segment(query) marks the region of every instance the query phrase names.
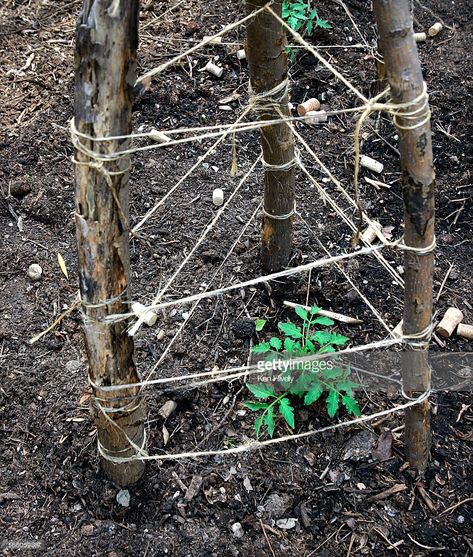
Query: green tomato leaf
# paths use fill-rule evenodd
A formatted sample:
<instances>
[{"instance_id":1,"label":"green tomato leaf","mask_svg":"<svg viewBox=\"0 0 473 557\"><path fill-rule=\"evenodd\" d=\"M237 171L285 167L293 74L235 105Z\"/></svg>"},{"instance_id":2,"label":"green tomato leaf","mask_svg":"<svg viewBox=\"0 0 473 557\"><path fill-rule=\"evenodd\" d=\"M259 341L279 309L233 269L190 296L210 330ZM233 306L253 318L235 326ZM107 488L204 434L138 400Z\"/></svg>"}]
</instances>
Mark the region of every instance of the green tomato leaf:
<instances>
[{"instance_id":1,"label":"green tomato leaf","mask_svg":"<svg viewBox=\"0 0 473 557\"><path fill-rule=\"evenodd\" d=\"M307 339L305 345L308 350L308 352L313 353L315 353L316 349L315 346L311 340Z\"/></svg>"},{"instance_id":2,"label":"green tomato leaf","mask_svg":"<svg viewBox=\"0 0 473 557\"><path fill-rule=\"evenodd\" d=\"M345 336L336 333L332 333L332 337L330 341L330 344L337 345L341 346L345 344L349 341L349 338Z\"/></svg>"},{"instance_id":3,"label":"green tomato leaf","mask_svg":"<svg viewBox=\"0 0 473 557\"><path fill-rule=\"evenodd\" d=\"M348 395L352 395L353 391L353 389L359 387L359 384L352 382L348 380L346 380L338 382L336 387L338 391L343 392L344 392Z\"/></svg>"},{"instance_id":4,"label":"green tomato leaf","mask_svg":"<svg viewBox=\"0 0 473 557\"><path fill-rule=\"evenodd\" d=\"M311 35L313 30L313 23L310 19L306 24L306 33L309 35Z\"/></svg>"},{"instance_id":5,"label":"green tomato leaf","mask_svg":"<svg viewBox=\"0 0 473 557\"><path fill-rule=\"evenodd\" d=\"M357 402L352 396L346 395L348 396L342 396L342 402L348 412L358 417L361 415L361 411Z\"/></svg>"},{"instance_id":6,"label":"green tomato leaf","mask_svg":"<svg viewBox=\"0 0 473 557\"><path fill-rule=\"evenodd\" d=\"M274 416L273 407L269 407L265 415L264 422L265 423L267 427L268 435L272 438L274 433L275 427L275 423Z\"/></svg>"},{"instance_id":7,"label":"green tomato leaf","mask_svg":"<svg viewBox=\"0 0 473 557\"><path fill-rule=\"evenodd\" d=\"M305 321L307 319L308 313L303 307L299 306L298 306L294 308L296 313L299 317Z\"/></svg>"},{"instance_id":8,"label":"green tomato leaf","mask_svg":"<svg viewBox=\"0 0 473 557\"><path fill-rule=\"evenodd\" d=\"M325 353L332 353L336 352L335 348L332 346L328 345L323 347L316 353L322 354Z\"/></svg>"},{"instance_id":9,"label":"green tomato leaf","mask_svg":"<svg viewBox=\"0 0 473 557\"><path fill-rule=\"evenodd\" d=\"M294 339L298 339L303 337L300 327L297 327L295 324L291 323L285 323L279 322L278 327L281 331L283 333L287 336L288 336Z\"/></svg>"},{"instance_id":10,"label":"green tomato leaf","mask_svg":"<svg viewBox=\"0 0 473 557\"><path fill-rule=\"evenodd\" d=\"M279 401L279 410L284 419L291 429L295 428L294 415L294 410L290 403L289 399L284 398Z\"/></svg>"},{"instance_id":11,"label":"green tomato leaf","mask_svg":"<svg viewBox=\"0 0 473 557\"><path fill-rule=\"evenodd\" d=\"M329 417L333 418L337 412L337 411L339 407L339 395L337 391L333 390L331 390L326 400L327 406L327 410Z\"/></svg>"},{"instance_id":12,"label":"green tomato leaf","mask_svg":"<svg viewBox=\"0 0 473 557\"><path fill-rule=\"evenodd\" d=\"M275 396L274 393L273 387L265 385L250 384L246 384L246 387L258 398L263 400Z\"/></svg>"},{"instance_id":13,"label":"green tomato leaf","mask_svg":"<svg viewBox=\"0 0 473 557\"><path fill-rule=\"evenodd\" d=\"M269 405L269 403L258 402L254 402L248 401L249 402L244 402L243 405L244 406L252 411L256 411L262 409L266 409Z\"/></svg>"},{"instance_id":14,"label":"green tomato leaf","mask_svg":"<svg viewBox=\"0 0 473 557\"><path fill-rule=\"evenodd\" d=\"M323 371L323 375L325 380L330 380L337 379L343 376L343 371L339 368L334 368L330 369L326 369Z\"/></svg>"},{"instance_id":15,"label":"green tomato leaf","mask_svg":"<svg viewBox=\"0 0 473 557\"><path fill-rule=\"evenodd\" d=\"M331 29L332 27L328 22L327 20L319 19L317 19L316 24L318 27L326 29Z\"/></svg>"},{"instance_id":16,"label":"green tomato leaf","mask_svg":"<svg viewBox=\"0 0 473 557\"><path fill-rule=\"evenodd\" d=\"M271 347L269 342L264 342L266 343L260 343L254 346L251 351L254 353L259 354L265 353L270 351Z\"/></svg>"},{"instance_id":17,"label":"green tomato leaf","mask_svg":"<svg viewBox=\"0 0 473 557\"><path fill-rule=\"evenodd\" d=\"M328 326L334 325L334 321L331 319L325 316L319 316L312 322L314 325L316 324Z\"/></svg>"},{"instance_id":18,"label":"green tomato leaf","mask_svg":"<svg viewBox=\"0 0 473 557\"><path fill-rule=\"evenodd\" d=\"M267 322L267 320L263 319L256 319L255 322L255 328L257 332L260 332L264 327Z\"/></svg>"},{"instance_id":19,"label":"green tomato leaf","mask_svg":"<svg viewBox=\"0 0 473 557\"><path fill-rule=\"evenodd\" d=\"M263 423L264 418L264 414L263 414L255 420L254 424L254 428L256 435L257 438L259 438L260 431Z\"/></svg>"},{"instance_id":20,"label":"green tomato leaf","mask_svg":"<svg viewBox=\"0 0 473 557\"><path fill-rule=\"evenodd\" d=\"M275 337L272 337L269 342L271 347L275 349L276 350L280 350L282 347L282 342L279 338Z\"/></svg>"},{"instance_id":21,"label":"green tomato leaf","mask_svg":"<svg viewBox=\"0 0 473 557\"><path fill-rule=\"evenodd\" d=\"M313 305L310 310L310 314L313 315L314 315L320 312L321 308L316 305Z\"/></svg>"},{"instance_id":22,"label":"green tomato leaf","mask_svg":"<svg viewBox=\"0 0 473 557\"><path fill-rule=\"evenodd\" d=\"M306 405L310 405L317 401L323 393L323 389L322 385L319 384L314 386L311 390L306 393L304 400L304 404Z\"/></svg>"},{"instance_id":23,"label":"green tomato leaf","mask_svg":"<svg viewBox=\"0 0 473 557\"><path fill-rule=\"evenodd\" d=\"M286 337L284 341L284 349L289 352L291 352L294 350L295 342L291 339L288 337Z\"/></svg>"}]
</instances>

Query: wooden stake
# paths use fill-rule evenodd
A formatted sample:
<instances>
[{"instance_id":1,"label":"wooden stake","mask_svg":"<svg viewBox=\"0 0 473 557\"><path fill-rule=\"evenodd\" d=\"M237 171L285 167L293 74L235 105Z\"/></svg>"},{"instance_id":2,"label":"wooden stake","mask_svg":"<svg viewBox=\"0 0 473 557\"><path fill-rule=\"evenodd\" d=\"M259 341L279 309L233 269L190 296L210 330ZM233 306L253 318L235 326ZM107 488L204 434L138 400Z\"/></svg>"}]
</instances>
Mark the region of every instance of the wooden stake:
<instances>
[{"instance_id":1,"label":"wooden stake","mask_svg":"<svg viewBox=\"0 0 473 557\"><path fill-rule=\"evenodd\" d=\"M262 245L262 266L265 272L279 271L288 264L292 246L292 227L294 204L294 187L295 175L294 166L283 170L266 169L264 181L264 204L265 214L263 220ZM249 21L247 28L247 44L246 49L249 67L251 85L256 95L272 90L287 79L288 67L286 51L287 41L283 26L268 12L264 11ZM266 163L279 166L294 160L294 139L289 125L283 123L266 127L261 130L263 156ZM266 108L258 114L260 120L274 119L290 115L287 94L278 93L274 96L278 102L272 102L269 98L264 103ZM267 0L247 0L247 9L248 13L265 5ZM277 0L271 7L280 17L281 13L281 0ZM284 218L271 218L271 215Z\"/></svg>"},{"instance_id":2,"label":"wooden stake","mask_svg":"<svg viewBox=\"0 0 473 557\"><path fill-rule=\"evenodd\" d=\"M76 219L78 250L78 268L90 378L93 383L100 386L111 386L139 382L133 359L133 342L126 330L127 322L107 324L102 321L105 316L129 311L129 274L128 179L129 157L103 164L105 172L112 172L108 183L103 170L88 166L93 160L77 150L75 156L78 163L75 168L76 194ZM138 35L138 0L85 0L76 29L75 83L75 125L78 131L93 137L131 134L131 115ZM94 395L99 399L92 408L97 428L98 439L105 451L112 456L127 457L136 454L126 437L140 447L144 444L144 424L145 408L138 388L125 388L112 392L105 392L94 388ZM136 482L144 473L144 462L139 460L118 465L102 458L102 467L109 478L123 486ZM116 152L128 148L129 141L94 142L81 138L81 142L89 149L98 153ZM105 410L106 415L98 407L98 401Z\"/></svg>"},{"instance_id":3,"label":"wooden stake","mask_svg":"<svg viewBox=\"0 0 473 557\"><path fill-rule=\"evenodd\" d=\"M398 117L404 206L405 231L404 238L406 245L416 248L427 248L432 245L434 238L434 193L435 179L432 153L430 121L418 126L426 117L423 110L417 119ZM409 0L373 0L373 6L393 101L397 103L409 102L419 97L423 91L423 77L414 36ZM432 252L422 256L406 250L404 259L405 277L405 288L403 322L404 335L417 334L428 329L432 315L432 281L434 257ZM428 463L430 444L430 416L429 401L424 402L406 410L405 445L407 458L412 466L420 471L424 471ZM403 372L404 391L408 394L430 390L430 370L427 360L427 352L423 348L410 351ZM423 104L419 103L406 111L411 112ZM415 129L401 129L402 126Z\"/></svg>"}]
</instances>

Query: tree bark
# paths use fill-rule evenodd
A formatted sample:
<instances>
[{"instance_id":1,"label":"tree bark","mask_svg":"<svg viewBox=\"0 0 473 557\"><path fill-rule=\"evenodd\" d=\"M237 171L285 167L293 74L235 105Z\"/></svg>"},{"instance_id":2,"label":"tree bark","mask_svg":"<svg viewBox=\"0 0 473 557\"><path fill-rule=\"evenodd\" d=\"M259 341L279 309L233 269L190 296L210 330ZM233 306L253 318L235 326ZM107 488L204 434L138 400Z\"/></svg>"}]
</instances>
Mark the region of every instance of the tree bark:
<instances>
[{"instance_id":1,"label":"tree bark","mask_svg":"<svg viewBox=\"0 0 473 557\"><path fill-rule=\"evenodd\" d=\"M101 391L100 387L130 384L139 381L133 358L133 340L126 332L127 322L106 323L102 320L108 315L129 312L129 279L130 273L128 211L128 184L130 159L128 157L104 163L105 171L119 173L111 175L109 184L101 170L88 165L93 161L78 149L75 155L77 163L75 169L76 195L76 220L78 251L78 269L90 379L98 388L94 390L93 412L100 444L107 453L116 457L129 457L136 454L127 437L140 448L144 443L144 420L145 410L138 388L125 388L110 392ZM138 39L138 0L84 0L76 31L75 82L75 125L77 130L92 137L102 137L131 134L131 114ZM137 460L116 464L102 457L102 466L107 476L121 486L136 482L144 473L144 461ZM96 153L111 153L126 149L130 145L128 140L95 142L80 137L80 143Z\"/></svg>"},{"instance_id":2,"label":"tree bark","mask_svg":"<svg viewBox=\"0 0 473 557\"><path fill-rule=\"evenodd\" d=\"M271 272L280 270L288 264L292 247L292 216L283 219L271 218L270 214L279 217L292 214L294 206L295 167L282 170L266 169L264 179L264 203L265 213L263 219L262 244L262 266L265 271ZM282 26L269 12L264 11L251 19L247 26L247 53L251 85L255 94L270 91L287 79L288 67L286 48L287 44L285 32ZM264 161L269 164L279 166L294 160L294 140L290 126L284 123L265 127L261 131L261 138ZM278 102L271 105L268 99L267 108L258 111L259 120L277 119L290 114L287 94L277 94ZM267 0L247 0L247 13L264 6ZM277 1L271 8L281 16L281 2Z\"/></svg>"},{"instance_id":3,"label":"tree bark","mask_svg":"<svg viewBox=\"0 0 473 557\"><path fill-rule=\"evenodd\" d=\"M433 163L430 121L407 131L401 127L414 126L425 118L425 110L416 120L397 117L401 157L402 189L404 202L405 244L415 248L429 248L434 240L434 228L435 206L434 200L435 178ZM413 26L409 0L374 0L373 5L393 101L399 104L419 98L423 91L423 77L413 32ZM404 263L405 273L405 286L403 324L403 334L414 335L426 330L430 326L432 315L432 291L434 256L432 252L422 256L406 250ZM430 411L428 400L406 410L405 437L406 454L411 466L422 472L428 464L430 445ZM430 390L430 368L428 364L427 349L416 349L406 353L403 375L404 390L409 395ZM417 107L410 107L407 111L411 112Z\"/></svg>"}]
</instances>

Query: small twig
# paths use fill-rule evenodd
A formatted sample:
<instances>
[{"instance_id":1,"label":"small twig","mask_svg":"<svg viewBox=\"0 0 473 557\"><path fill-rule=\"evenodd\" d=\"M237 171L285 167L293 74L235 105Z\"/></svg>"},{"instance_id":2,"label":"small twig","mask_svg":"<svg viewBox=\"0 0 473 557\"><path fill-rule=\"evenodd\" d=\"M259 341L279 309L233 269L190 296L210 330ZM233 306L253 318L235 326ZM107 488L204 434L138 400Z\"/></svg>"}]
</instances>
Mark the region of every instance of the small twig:
<instances>
[{"instance_id":1,"label":"small twig","mask_svg":"<svg viewBox=\"0 0 473 557\"><path fill-rule=\"evenodd\" d=\"M454 510L460 506L464 504L469 502L473 502L473 497L469 497L455 504L448 508L443 511L438 515L439 517L445 514Z\"/></svg>"},{"instance_id":2,"label":"small twig","mask_svg":"<svg viewBox=\"0 0 473 557\"><path fill-rule=\"evenodd\" d=\"M436 302L438 302L443 290L447 280L453 268L454 264L452 263L449 268L443 280L438 293L436 297Z\"/></svg>"},{"instance_id":3,"label":"small twig","mask_svg":"<svg viewBox=\"0 0 473 557\"><path fill-rule=\"evenodd\" d=\"M424 545L418 542L409 535L411 534L407 534L407 535L413 543L422 548L427 550L436 551L441 551L445 550L445 547L433 547Z\"/></svg>"},{"instance_id":4,"label":"small twig","mask_svg":"<svg viewBox=\"0 0 473 557\"><path fill-rule=\"evenodd\" d=\"M269 539L266 533L265 526L262 521L263 520L259 519L259 522L263 533L268 546L271 553L273 557L276 557L272 547Z\"/></svg>"}]
</instances>

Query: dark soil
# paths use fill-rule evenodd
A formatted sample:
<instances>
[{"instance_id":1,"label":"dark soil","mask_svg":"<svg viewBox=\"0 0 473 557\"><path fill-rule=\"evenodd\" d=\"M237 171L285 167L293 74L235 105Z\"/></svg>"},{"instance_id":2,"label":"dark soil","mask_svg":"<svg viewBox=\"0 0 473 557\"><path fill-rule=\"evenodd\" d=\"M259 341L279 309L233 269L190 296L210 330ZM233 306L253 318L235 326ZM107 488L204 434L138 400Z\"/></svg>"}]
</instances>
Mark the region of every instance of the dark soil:
<instances>
[{"instance_id":1,"label":"dark soil","mask_svg":"<svg viewBox=\"0 0 473 557\"><path fill-rule=\"evenodd\" d=\"M33 345L28 342L73 302L77 290L72 153L66 128L73 113L73 31L80 2L4 0L0 8L1 132L0 141L0 365L1 467L0 488L0 547L5 555L193 557L227 556L446 555L472 555L471 396L466 392L437 392L432 397L434 415L432 459L424 478L418 479L404 466L402 416L398 414L357 428L349 427L251 453L149 464L144 478L130 489L130 507L122 507L116 499L119 488L104 477L99 468L94 428L88 410L89 394L80 315L72 312L55 330ZM435 308L439 316L451 305L463 310L466 323L473 323L471 267L471 218L473 90L471 43L473 19L468 1L424 0L425 7L414 1L416 30L426 29L440 16L449 27L419 47L431 99L438 192L436 295L451 264L451 271ZM252 322L257 317L267 318L269 332L290 315L282 301L305 302L309 285L309 302L365 320L362 326L337 328L355 345L385 338L385 331L336 267L305 275L230 293L201 302L158 370L161 377L247 364L250 343L257 341ZM258 133L237 136L239 176L230 179L231 140L225 141L142 229L152 249L132 241L133 298L148 303L196 242L215 213L211 190L221 186L228 197L259 154ZM134 130L165 129L232 122L247 101L247 64L236 61L237 44L208 47L169 71L135 102ZM199 389L164 393L148 388L150 454L230 448L253 436L253 417L241 404L248 396L242 384L221 382ZM169 2L142 1L140 73L187 48L190 42L216 32L243 12L213 0L197 0L164 15ZM198 291L213 275L261 199L261 170L259 166L170 289L170 296L178 298ZM380 179L393 187L378 191L362 180L361 195L365 210L398 238L403 229L395 132L386 115L372 117L364 130L362 151L386 164ZM209 140L136 156L131 179L131 222L135 225L209 147ZM326 255L316 238L334 254L350 248L351 232L329 206L322 203L315 189L300 175L296 196L301 219L296 220L293 266ZM354 119L342 115L317 128L298 127L328 167L352 191ZM390 326L396 326L402 315L402 291L375 258L351 260L343 268ZM291 101L296 104L314 94L331 110L355 105L357 100L309 55L300 55L293 66ZM215 288L259 276L259 214L211 284ZM136 360L142 374L149 371L176 332L189 305L159 313L158 327L142 330L136 338ZM375 60L367 49L329 48L325 55L368 96L377 92ZM322 46L352 45L362 41L340 4L332 0L319 0L319 12L334 28L314 34L313 42ZM375 30L368 2L346 2L367 43L375 45ZM323 408L297 409L297 431L316 429L331 423ZM375 449L344 459L350 445L389 439L392 431L393 445L386 461L377 460ZM364 415L403 402L396 395L359 393ZM440 352L471 352L471 343L454 337L433 348ZM178 404L164 426L171 436L165 447L159 408L170 397ZM221 80L198 71L214 55L226 70ZM26 272L30 263L42 265L42 280L32 283ZM353 210L331 185L323 183L352 218ZM191 499L185 490L201 476L203 485ZM63 256L71 276L67 280L56 262L58 253ZM240 95L223 111L218 101L236 92ZM297 518L293 529L281 529L276 520ZM229 42L242 43L244 29L229 34ZM387 261L399 267L403 258L389 251ZM304 156L319 181L325 176ZM397 485L382 498L373 497ZM291 433L279 423L281 435Z\"/></svg>"}]
</instances>

